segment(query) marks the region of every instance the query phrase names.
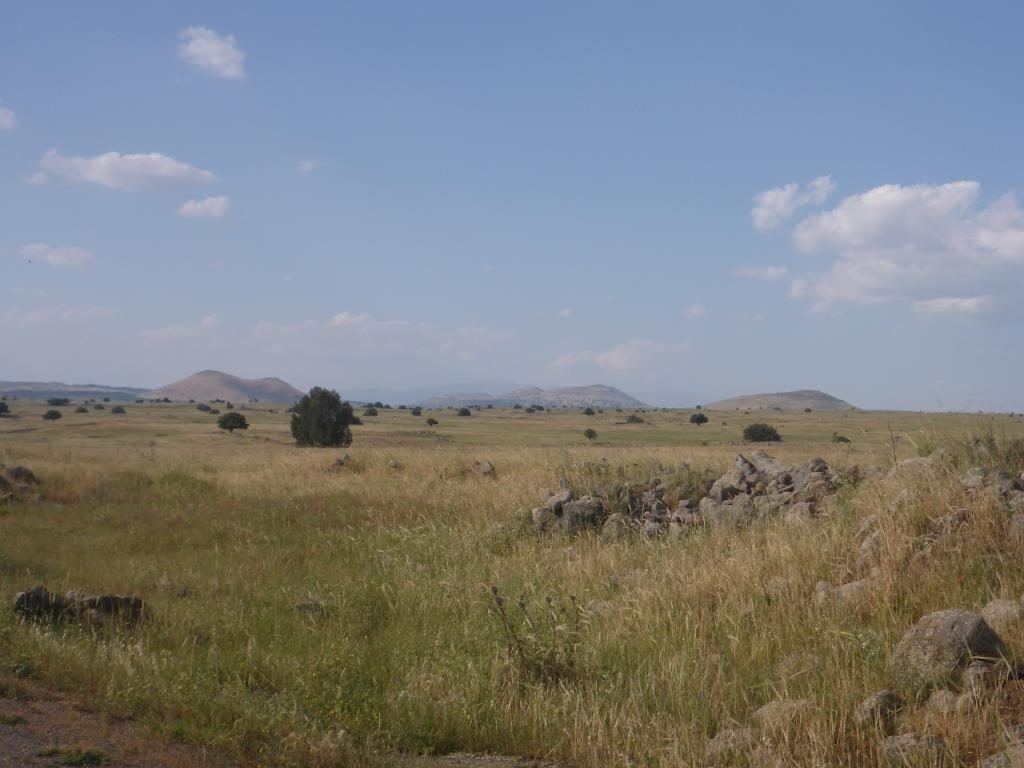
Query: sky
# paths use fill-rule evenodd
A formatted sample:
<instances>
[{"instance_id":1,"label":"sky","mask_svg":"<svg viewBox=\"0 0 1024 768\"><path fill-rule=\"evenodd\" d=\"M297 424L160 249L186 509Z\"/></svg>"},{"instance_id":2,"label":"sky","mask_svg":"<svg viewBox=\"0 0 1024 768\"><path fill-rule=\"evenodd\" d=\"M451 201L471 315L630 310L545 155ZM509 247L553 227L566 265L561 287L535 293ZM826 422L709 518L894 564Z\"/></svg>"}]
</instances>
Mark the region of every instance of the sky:
<instances>
[{"instance_id":1,"label":"sky","mask_svg":"<svg viewBox=\"0 0 1024 768\"><path fill-rule=\"evenodd\" d=\"M751 392L818 388L865 408L1024 411L1024 203L1019 201L1024 100L1019 99L1024 8L1012 2L697 2L337 3L53 3L41 1L0 4L0 379L158 386L210 367L245 377L278 376L301 388L329 386L349 397L604 383L656 405L690 405Z\"/></svg>"}]
</instances>

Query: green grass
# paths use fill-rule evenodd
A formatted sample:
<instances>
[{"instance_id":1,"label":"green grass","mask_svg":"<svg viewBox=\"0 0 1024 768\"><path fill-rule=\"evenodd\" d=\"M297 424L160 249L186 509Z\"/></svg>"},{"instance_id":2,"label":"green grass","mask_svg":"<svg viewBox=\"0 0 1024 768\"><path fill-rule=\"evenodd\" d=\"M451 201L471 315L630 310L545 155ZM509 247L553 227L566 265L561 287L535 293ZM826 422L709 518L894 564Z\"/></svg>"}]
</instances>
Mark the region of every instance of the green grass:
<instances>
[{"instance_id":1,"label":"green grass","mask_svg":"<svg viewBox=\"0 0 1024 768\"><path fill-rule=\"evenodd\" d=\"M295 448L288 440L288 415L260 404L247 410L248 432L228 436L193 406L128 405L126 416L71 412L52 426L37 417L43 405L17 401L13 418L0 419L0 463L29 465L43 481L37 498L0 508L0 595L42 582L52 588L142 595L155 618L137 630L24 625L0 611L0 663L26 665L40 681L86 696L110 712L134 715L166 738L205 744L243 758L285 765L360 765L375 753L479 751L557 758L581 765L691 765L713 733L780 694L812 698L821 707L804 744L787 753L796 763L873 764L875 741L849 725L851 702L885 685L888 651L906 627L925 611L954 605L978 608L992 597L1024 594L1022 553L999 542L1004 521L982 502L963 498L953 466L918 488L910 506L893 506L901 488L879 479L838 497L821 520L796 526L778 519L742 530L713 530L675 541L603 543L595 537L536 539L526 523L529 510L566 480L579 489L605 479L667 477L683 464L721 472L736 452L763 448L795 464L817 454L840 466L881 466L964 435L998 435L997 446L1024 435L1024 420L1011 417L890 413L713 413L705 426L688 424L690 411L647 412L645 425L625 425L625 413L481 411L459 418L454 411L385 411L356 429L348 466L332 472L338 451ZM891 542L872 601L856 610L816 610L811 603L815 581L851 579L859 521L881 509L891 510L884 529ZM929 568L909 571L904 553L927 520L953 504L970 504L986 522L961 541L940 544ZM520 597L539 628L514 626L527 636L525 666L493 604L492 585L506 598L517 623ZM994 735L963 729L946 734L963 760L992 747ZM751 421L768 421L783 435L779 445L742 446L738 436ZM572 634L547 617L547 597L558 612L575 600L582 613ZM817 657L815 668L793 678L779 672L799 654ZM482 458L495 463L497 479L476 477L470 466ZM324 615L299 612L296 603L322 601ZM559 675L538 673L530 666L558 661ZM582 437L587 426L599 431L596 445ZM979 457L956 454L949 460L965 464ZM850 437L850 444L832 443L835 431ZM428 433L426 417L442 422Z\"/></svg>"}]
</instances>

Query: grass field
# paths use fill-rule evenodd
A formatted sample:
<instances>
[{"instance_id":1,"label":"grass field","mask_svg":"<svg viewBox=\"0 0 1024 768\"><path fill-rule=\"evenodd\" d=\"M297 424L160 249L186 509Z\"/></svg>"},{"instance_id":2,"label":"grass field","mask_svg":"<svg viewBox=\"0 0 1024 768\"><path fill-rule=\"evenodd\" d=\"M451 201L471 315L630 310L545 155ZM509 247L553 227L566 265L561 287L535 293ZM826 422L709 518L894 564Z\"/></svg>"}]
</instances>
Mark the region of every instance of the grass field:
<instances>
[{"instance_id":1,"label":"grass field","mask_svg":"<svg viewBox=\"0 0 1024 768\"><path fill-rule=\"evenodd\" d=\"M343 451L294 447L283 407L248 406L249 431L229 435L215 428L216 418L184 405L128 405L125 415L64 407L61 421L44 423L42 404L18 400L0 424L0 463L29 466L41 480L37 497L0 507L0 595L33 586L142 595L154 618L137 630L31 625L0 611L0 664L120 713L136 716L164 738L205 744L246 760L275 765L364 765L399 753L490 752L556 759L577 765L700 766L709 737L777 696L805 697L817 705L802 733L772 747L782 765L875 765L878 739L851 724L850 710L863 696L886 685L888 652L906 627L928 610L957 606L978 609L993 597L1020 597L1024 590L1022 551L1006 542L1004 516L988 500L966 497L955 478L971 463L1017 461L994 447L983 456L962 447L973 436L998 446L1024 436L1024 419L1012 416L860 412L708 412L708 425L689 425L689 411L647 412L645 424L625 425L623 413L480 411L465 419L450 411L383 410L356 429L345 468L332 467ZM821 518L797 524L775 519L741 530L713 529L677 540L604 542L595 536L536 538L529 526L529 511L567 480L580 489L605 477L669 477L683 464L722 472L739 450L742 427L755 420L772 423L784 438L768 451L792 464L818 455L839 467L880 468L870 479L833 497ZM861 519L883 511L885 545L871 599L852 611L813 607L815 581L850 579ZM949 721L910 711L907 724L944 735L956 759L968 765L998 745L998 723L1021 713L1002 702ZM535 681L510 656L490 590L494 586L518 618L520 596L538 624L534 641L566 662L557 680ZM907 561L925 522L954 506L968 506L976 523L954 542L939 543L927 566ZM883 479L892 462L948 445L959 446L940 467L920 478ZM475 460L493 461L497 478L480 477L471 470ZM581 608L578 634L571 627L573 599ZM295 610L308 601L324 606L324 613ZM599 432L593 444L581 435L588 426ZM907 487L911 501L892 501Z\"/></svg>"}]
</instances>

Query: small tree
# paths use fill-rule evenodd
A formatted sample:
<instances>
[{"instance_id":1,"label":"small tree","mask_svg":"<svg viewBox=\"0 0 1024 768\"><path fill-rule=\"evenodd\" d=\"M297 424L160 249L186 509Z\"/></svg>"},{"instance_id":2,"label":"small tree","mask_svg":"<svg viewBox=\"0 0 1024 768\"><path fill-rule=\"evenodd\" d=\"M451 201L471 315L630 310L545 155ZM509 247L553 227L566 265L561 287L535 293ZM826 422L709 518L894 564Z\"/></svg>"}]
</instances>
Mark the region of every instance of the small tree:
<instances>
[{"instance_id":1,"label":"small tree","mask_svg":"<svg viewBox=\"0 0 1024 768\"><path fill-rule=\"evenodd\" d=\"M593 441L597 439L598 434L593 428L587 428L583 433L585 437L588 441Z\"/></svg>"},{"instance_id":2,"label":"small tree","mask_svg":"<svg viewBox=\"0 0 1024 768\"><path fill-rule=\"evenodd\" d=\"M701 413L693 413L689 418L689 422L698 426L708 422L709 420L705 414Z\"/></svg>"},{"instance_id":3,"label":"small tree","mask_svg":"<svg viewBox=\"0 0 1024 768\"><path fill-rule=\"evenodd\" d=\"M118 405L110 409L112 414L122 415L126 413L126 409L122 406Z\"/></svg>"},{"instance_id":4,"label":"small tree","mask_svg":"<svg viewBox=\"0 0 1024 768\"><path fill-rule=\"evenodd\" d=\"M420 417L422 414L422 409L419 407L413 407L410 411L411 415L415 417Z\"/></svg>"},{"instance_id":5,"label":"small tree","mask_svg":"<svg viewBox=\"0 0 1024 768\"><path fill-rule=\"evenodd\" d=\"M374 417L378 415L377 407L373 406L369 406L364 409L362 416L367 417Z\"/></svg>"},{"instance_id":6,"label":"small tree","mask_svg":"<svg viewBox=\"0 0 1024 768\"><path fill-rule=\"evenodd\" d=\"M75 413L80 414L84 413L88 413L88 409L84 406L80 406L75 409Z\"/></svg>"},{"instance_id":7,"label":"small tree","mask_svg":"<svg viewBox=\"0 0 1024 768\"><path fill-rule=\"evenodd\" d=\"M473 415L468 407L463 407L458 410L457 415L461 417L467 417Z\"/></svg>"},{"instance_id":8,"label":"small tree","mask_svg":"<svg viewBox=\"0 0 1024 768\"><path fill-rule=\"evenodd\" d=\"M105 406L101 403L95 403L97 404L93 405L93 410L99 411L101 410L105 410Z\"/></svg>"},{"instance_id":9,"label":"small tree","mask_svg":"<svg viewBox=\"0 0 1024 768\"><path fill-rule=\"evenodd\" d=\"M435 419L431 417L426 420L428 427L432 427L437 425L439 424L438 420Z\"/></svg>"},{"instance_id":10,"label":"small tree","mask_svg":"<svg viewBox=\"0 0 1024 768\"><path fill-rule=\"evenodd\" d=\"M56 407L65 406L70 404L70 400L67 398L56 397L47 399L47 403L49 406Z\"/></svg>"},{"instance_id":11,"label":"small tree","mask_svg":"<svg viewBox=\"0 0 1024 768\"><path fill-rule=\"evenodd\" d=\"M764 423L753 423L744 428L743 434L744 440L751 442L778 442L782 439L777 430L773 427Z\"/></svg>"},{"instance_id":12,"label":"small tree","mask_svg":"<svg viewBox=\"0 0 1024 768\"><path fill-rule=\"evenodd\" d=\"M217 422L218 427L231 433L236 429L245 430L249 427L246 417L240 413L232 411L224 414L220 416Z\"/></svg>"},{"instance_id":13,"label":"small tree","mask_svg":"<svg viewBox=\"0 0 1024 768\"><path fill-rule=\"evenodd\" d=\"M51 409L45 412L42 417L45 420L50 421L54 421L59 420L62 416L61 412L56 410Z\"/></svg>"},{"instance_id":14,"label":"small tree","mask_svg":"<svg viewBox=\"0 0 1024 768\"><path fill-rule=\"evenodd\" d=\"M195 406L197 410L203 412L209 412L212 408L207 404L201 403Z\"/></svg>"},{"instance_id":15,"label":"small tree","mask_svg":"<svg viewBox=\"0 0 1024 768\"><path fill-rule=\"evenodd\" d=\"M10 412L9 405L5 402L0 401L0 416L8 415Z\"/></svg>"},{"instance_id":16,"label":"small tree","mask_svg":"<svg viewBox=\"0 0 1024 768\"><path fill-rule=\"evenodd\" d=\"M356 421L351 404L343 402L336 391L315 387L294 406L291 423L291 432L299 446L327 447L348 446L352 441L350 426Z\"/></svg>"},{"instance_id":17,"label":"small tree","mask_svg":"<svg viewBox=\"0 0 1024 768\"><path fill-rule=\"evenodd\" d=\"M627 416L626 423L631 424L639 424L644 423L644 419L639 415L634 413Z\"/></svg>"},{"instance_id":18,"label":"small tree","mask_svg":"<svg viewBox=\"0 0 1024 768\"><path fill-rule=\"evenodd\" d=\"M583 415L590 416L591 416L595 415L595 411L592 408L588 407L582 411Z\"/></svg>"}]
</instances>

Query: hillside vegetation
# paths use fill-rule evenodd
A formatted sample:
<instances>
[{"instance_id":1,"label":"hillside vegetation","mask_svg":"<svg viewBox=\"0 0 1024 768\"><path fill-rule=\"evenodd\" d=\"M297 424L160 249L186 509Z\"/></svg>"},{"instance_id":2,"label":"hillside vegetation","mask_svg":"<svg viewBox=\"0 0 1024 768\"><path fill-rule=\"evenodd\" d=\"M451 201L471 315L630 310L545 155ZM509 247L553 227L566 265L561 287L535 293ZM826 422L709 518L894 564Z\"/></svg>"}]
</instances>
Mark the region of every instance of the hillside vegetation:
<instances>
[{"instance_id":1,"label":"hillside vegetation","mask_svg":"<svg viewBox=\"0 0 1024 768\"><path fill-rule=\"evenodd\" d=\"M40 481L0 508L0 592L9 596L39 583L55 592L114 593L144 597L149 618L136 627L76 622L31 622L0 611L0 665L116 713L138 717L162 738L188 741L273 766L390 764L399 754L465 751L519 755L583 766L799 765L881 765L888 732L916 734L920 749L901 764L971 765L1005 748L1024 716L1024 687L1009 675L1024 644L1024 627L1012 610L1024 593L1024 545L1012 528L1013 510L993 479L1024 472L1024 421L1016 417L930 416L852 412L776 414L783 441L765 450L792 467L820 455L841 479L810 516L770 515L746 525L698 525L679 536L627 534L611 542L596 531L536 534L530 512L563 487L578 495L608 484L669 487L667 502L705 493L709 483L756 449L738 441L745 422L732 413L698 427L687 412L646 413L642 424L626 424L622 413L483 411L459 420L452 411L387 411L357 427L345 461L339 451L295 448L284 412L253 405L246 433L223 434L213 418L187 406L134 406L123 416L69 413L53 425L40 420L45 404L18 401L0 422L0 463L28 466ZM967 691L965 677L917 688L891 667L900 639L923 615L950 607L979 611L998 598L1008 602L997 629L1006 649L983 686ZM904 703L892 723L858 721L860 702L888 688ZM591 444L581 433L592 426L601 437Z\"/></svg>"}]
</instances>

